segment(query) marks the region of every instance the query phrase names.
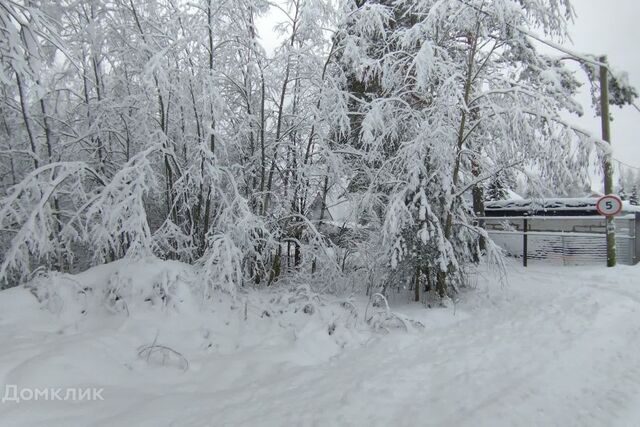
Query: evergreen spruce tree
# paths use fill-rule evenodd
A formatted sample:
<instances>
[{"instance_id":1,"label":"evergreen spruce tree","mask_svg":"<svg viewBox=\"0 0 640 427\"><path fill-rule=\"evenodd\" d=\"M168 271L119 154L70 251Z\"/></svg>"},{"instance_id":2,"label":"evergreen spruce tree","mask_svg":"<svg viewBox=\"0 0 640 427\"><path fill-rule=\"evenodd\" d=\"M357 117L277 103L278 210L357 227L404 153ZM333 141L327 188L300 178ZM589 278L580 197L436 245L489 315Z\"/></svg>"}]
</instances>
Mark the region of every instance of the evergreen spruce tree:
<instances>
[{"instance_id":1,"label":"evergreen spruce tree","mask_svg":"<svg viewBox=\"0 0 640 427\"><path fill-rule=\"evenodd\" d=\"M488 185L486 193L486 199L489 201L493 201L504 200L508 198L508 192L505 184L503 174L498 174L492 179Z\"/></svg>"},{"instance_id":2,"label":"evergreen spruce tree","mask_svg":"<svg viewBox=\"0 0 640 427\"><path fill-rule=\"evenodd\" d=\"M628 200L629 200L630 204L636 206L638 206L638 187L636 184L633 188Z\"/></svg>"},{"instance_id":3,"label":"evergreen spruce tree","mask_svg":"<svg viewBox=\"0 0 640 427\"><path fill-rule=\"evenodd\" d=\"M629 195L626 190L625 187L623 179L621 177L618 184L618 188L617 193L620 198L624 201L629 200Z\"/></svg>"}]
</instances>

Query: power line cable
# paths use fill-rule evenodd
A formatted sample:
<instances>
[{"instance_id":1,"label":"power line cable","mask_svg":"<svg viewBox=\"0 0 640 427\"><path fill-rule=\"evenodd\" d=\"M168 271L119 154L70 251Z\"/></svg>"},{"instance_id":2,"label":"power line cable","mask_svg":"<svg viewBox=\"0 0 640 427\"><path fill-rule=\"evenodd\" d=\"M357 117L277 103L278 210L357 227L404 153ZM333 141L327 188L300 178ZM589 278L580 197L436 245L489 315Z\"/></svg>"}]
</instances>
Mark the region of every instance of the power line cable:
<instances>
[{"instance_id":1,"label":"power line cable","mask_svg":"<svg viewBox=\"0 0 640 427\"><path fill-rule=\"evenodd\" d=\"M630 168L636 170L640 170L640 167L633 166L618 159L616 159L614 158L613 160L621 165L626 166L624 167Z\"/></svg>"},{"instance_id":2,"label":"power line cable","mask_svg":"<svg viewBox=\"0 0 640 427\"><path fill-rule=\"evenodd\" d=\"M558 44L543 38L534 33L519 26L508 23L505 22L505 25L527 36L528 36L545 45L568 55L573 59L579 62L585 62L600 67L604 67L612 78L617 78L612 72L608 64L597 60L591 55L578 53ZM497 19L493 14L474 5L469 3L465 0L457 0L461 3L487 16ZM636 103L632 102L629 104L634 107L640 113L640 108Z\"/></svg>"},{"instance_id":3,"label":"power line cable","mask_svg":"<svg viewBox=\"0 0 640 427\"><path fill-rule=\"evenodd\" d=\"M586 62L598 66L604 67L608 69L608 64L599 61L587 54L580 54L556 43L545 39L530 31L519 26L505 22L505 25L554 49L562 52L581 62ZM493 14L463 0L457 0L461 3L487 16L497 19Z\"/></svg>"}]
</instances>

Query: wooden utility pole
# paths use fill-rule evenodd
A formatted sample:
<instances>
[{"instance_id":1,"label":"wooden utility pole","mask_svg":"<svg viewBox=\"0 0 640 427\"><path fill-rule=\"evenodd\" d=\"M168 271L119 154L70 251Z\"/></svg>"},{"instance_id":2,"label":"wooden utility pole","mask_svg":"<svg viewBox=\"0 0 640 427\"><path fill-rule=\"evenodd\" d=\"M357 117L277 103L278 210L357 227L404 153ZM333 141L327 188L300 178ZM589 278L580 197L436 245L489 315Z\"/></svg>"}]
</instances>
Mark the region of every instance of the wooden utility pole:
<instances>
[{"instance_id":1,"label":"wooden utility pole","mask_svg":"<svg viewBox=\"0 0 640 427\"><path fill-rule=\"evenodd\" d=\"M601 65L599 66L600 76L600 101L601 109L602 139L610 143L610 120L609 105L608 76L607 57L603 55L600 59ZM615 227L614 218L611 216L606 216L606 223L607 255L607 267L616 267L616 254ZM603 160L604 188L605 195L613 194L613 183L611 157L611 153L606 153Z\"/></svg>"}]
</instances>

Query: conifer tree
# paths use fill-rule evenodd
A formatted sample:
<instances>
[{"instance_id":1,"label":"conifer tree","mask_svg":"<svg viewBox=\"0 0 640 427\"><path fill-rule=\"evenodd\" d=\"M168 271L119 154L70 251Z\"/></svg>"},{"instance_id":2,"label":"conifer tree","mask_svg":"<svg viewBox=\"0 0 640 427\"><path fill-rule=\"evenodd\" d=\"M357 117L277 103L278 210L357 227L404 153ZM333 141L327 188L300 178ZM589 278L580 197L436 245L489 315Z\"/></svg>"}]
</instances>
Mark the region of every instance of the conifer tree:
<instances>
[{"instance_id":1,"label":"conifer tree","mask_svg":"<svg viewBox=\"0 0 640 427\"><path fill-rule=\"evenodd\" d=\"M638 189L638 185L634 185L634 186L628 200L629 200L630 204L636 206L640 205L639 204L639 198Z\"/></svg>"},{"instance_id":2,"label":"conifer tree","mask_svg":"<svg viewBox=\"0 0 640 427\"><path fill-rule=\"evenodd\" d=\"M489 183L487 187L486 195L487 201L495 201L504 200L508 198L508 192L503 178L503 174L497 174Z\"/></svg>"}]
</instances>

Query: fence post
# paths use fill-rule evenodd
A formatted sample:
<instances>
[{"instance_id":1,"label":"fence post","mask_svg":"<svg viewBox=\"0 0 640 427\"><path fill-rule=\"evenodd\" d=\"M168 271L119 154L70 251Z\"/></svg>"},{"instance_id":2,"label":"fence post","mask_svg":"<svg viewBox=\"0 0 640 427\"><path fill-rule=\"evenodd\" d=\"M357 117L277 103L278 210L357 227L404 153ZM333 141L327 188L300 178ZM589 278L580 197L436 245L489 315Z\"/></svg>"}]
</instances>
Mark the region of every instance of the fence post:
<instances>
[{"instance_id":1,"label":"fence post","mask_svg":"<svg viewBox=\"0 0 640 427\"><path fill-rule=\"evenodd\" d=\"M636 231L633 236L633 239L636 244L635 245L635 250L633 256L633 261L632 261L634 265L640 262L640 212L636 212L636 219L635 221Z\"/></svg>"},{"instance_id":2,"label":"fence post","mask_svg":"<svg viewBox=\"0 0 640 427\"><path fill-rule=\"evenodd\" d=\"M527 235L528 227L528 221L525 217L525 219L523 219L523 266L526 267L528 266L528 233Z\"/></svg>"}]
</instances>

